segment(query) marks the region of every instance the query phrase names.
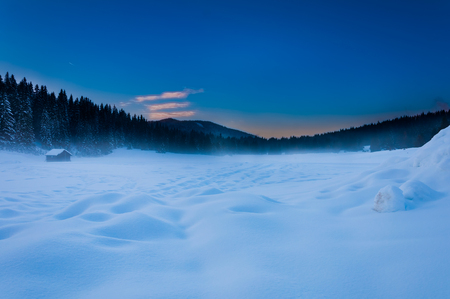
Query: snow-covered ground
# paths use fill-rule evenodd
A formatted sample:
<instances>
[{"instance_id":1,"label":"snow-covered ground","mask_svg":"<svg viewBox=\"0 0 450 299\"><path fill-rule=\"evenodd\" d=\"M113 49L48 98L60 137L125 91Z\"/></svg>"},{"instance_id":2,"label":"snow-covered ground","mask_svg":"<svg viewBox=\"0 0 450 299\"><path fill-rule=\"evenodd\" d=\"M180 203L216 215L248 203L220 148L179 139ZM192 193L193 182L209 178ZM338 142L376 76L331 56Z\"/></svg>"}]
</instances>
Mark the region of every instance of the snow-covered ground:
<instances>
[{"instance_id":1,"label":"snow-covered ground","mask_svg":"<svg viewBox=\"0 0 450 299\"><path fill-rule=\"evenodd\" d=\"M450 298L450 132L447 128L422 148L372 153L308 154L281 156L202 156L119 150L108 156L97 158L72 158L72 162L46 163L43 157L0 151L0 298L329 298Z\"/></svg>"}]
</instances>

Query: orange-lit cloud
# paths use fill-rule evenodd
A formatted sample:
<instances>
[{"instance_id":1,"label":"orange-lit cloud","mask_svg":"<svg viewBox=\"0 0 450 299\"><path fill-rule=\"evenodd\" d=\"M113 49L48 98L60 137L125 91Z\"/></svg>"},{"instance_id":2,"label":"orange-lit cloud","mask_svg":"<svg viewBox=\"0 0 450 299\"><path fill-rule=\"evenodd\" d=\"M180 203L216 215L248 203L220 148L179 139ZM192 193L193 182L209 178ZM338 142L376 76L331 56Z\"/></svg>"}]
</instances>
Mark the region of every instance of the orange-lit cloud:
<instances>
[{"instance_id":1,"label":"orange-lit cloud","mask_svg":"<svg viewBox=\"0 0 450 299\"><path fill-rule=\"evenodd\" d=\"M159 104L149 105L148 108L151 111L156 111L168 109L185 108L189 106L190 104L190 102L185 102L181 103L169 103Z\"/></svg>"},{"instance_id":2,"label":"orange-lit cloud","mask_svg":"<svg viewBox=\"0 0 450 299\"><path fill-rule=\"evenodd\" d=\"M139 96L134 99L138 102L151 101L159 100L176 99L184 99L188 97L188 95L193 94L202 93L205 91L202 89L195 90L191 89L185 89L182 91L168 92L164 92L158 95L155 95Z\"/></svg>"},{"instance_id":3,"label":"orange-lit cloud","mask_svg":"<svg viewBox=\"0 0 450 299\"><path fill-rule=\"evenodd\" d=\"M196 113L193 111L181 111L177 112L163 112L149 113L150 119L158 120L157 119L173 118L182 117L189 117L194 115Z\"/></svg>"}]
</instances>

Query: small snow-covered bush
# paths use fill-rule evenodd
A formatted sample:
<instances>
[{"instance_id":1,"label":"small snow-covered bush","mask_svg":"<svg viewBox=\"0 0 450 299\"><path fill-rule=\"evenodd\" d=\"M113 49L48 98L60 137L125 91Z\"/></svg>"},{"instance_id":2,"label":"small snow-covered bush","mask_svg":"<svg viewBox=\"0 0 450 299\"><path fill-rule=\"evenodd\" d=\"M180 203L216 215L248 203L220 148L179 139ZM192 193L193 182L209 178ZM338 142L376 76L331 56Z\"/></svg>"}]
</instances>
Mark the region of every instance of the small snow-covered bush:
<instances>
[{"instance_id":1,"label":"small snow-covered bush","mask_svg":"<svg viewBox=\"0 0 450 299\"><path fill-rule=\"evenodd\" d=\"M397 187L390 185L380 189L375 197L373 209L378 212L382 213L383 212L393 212L401 210L405 210L405 199L401 190Z\"/></svg>"}]
</instances>

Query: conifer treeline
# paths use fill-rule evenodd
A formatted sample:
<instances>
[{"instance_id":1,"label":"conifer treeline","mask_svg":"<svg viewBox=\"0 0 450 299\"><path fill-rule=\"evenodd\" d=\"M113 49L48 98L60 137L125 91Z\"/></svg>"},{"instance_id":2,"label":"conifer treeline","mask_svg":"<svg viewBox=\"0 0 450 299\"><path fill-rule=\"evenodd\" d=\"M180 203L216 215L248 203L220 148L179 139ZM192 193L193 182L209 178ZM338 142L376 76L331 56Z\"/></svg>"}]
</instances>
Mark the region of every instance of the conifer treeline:
<instances>
[{"instance_id":1,"label":"conifer treeline","mask_svg":"<svg viewBox=\"0 0 450 299\"><path fill-rule=\"evenodd\" d=\"M35 151L39 149L64 148L81 155L98 155L110 153L113 149L122 147L183 153L224 154L276 154L323 150L323 151L360 150L367 145L371 145L371 150L394 149L420 146L427 142L441 129L449 125L450 111L442 111L410 117L407 116L375 124L365 125L358 128L343 129L335 132L306 136L277 139L273 138L267 139L258 137L226 138L196 131L186 132L167 127L158 122L149 122L142 116L131 115L123 110L107 104L99 106L86 97L73 99L72 94L68 97L63 89L57 96L53 93L49 93L46 86L34 86L24 78L18 84L14 76L6 73L5 78L0 77L0 148L26 152Z\"/></svg>"}]
</instances>

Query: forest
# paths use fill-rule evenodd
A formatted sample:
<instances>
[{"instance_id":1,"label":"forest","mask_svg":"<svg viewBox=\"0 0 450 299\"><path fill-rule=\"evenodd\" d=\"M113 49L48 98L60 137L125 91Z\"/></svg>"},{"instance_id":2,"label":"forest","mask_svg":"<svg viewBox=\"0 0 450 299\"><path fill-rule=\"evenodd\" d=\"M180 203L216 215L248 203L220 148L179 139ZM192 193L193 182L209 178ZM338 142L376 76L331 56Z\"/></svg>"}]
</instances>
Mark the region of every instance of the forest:
<instances>
[{"instance_id":1,"label":"forest","mask_svg":"<svg viewBox=\"0 0 450 299\"><path fill-rule=\"evenodd\" d=\"M133 115L108 104L96 104L87 97L74 98L61 89L58 95L48 91L46 86L34 85L23 78L18 84L13 74L6 73L5 77L0 76L0 149L40 154L53 148L65 148L77 155L92 156L110 154L114 149L125 147L129 149L154 150L162 153L166 152L200 154L286 154L323 151L331 152L348 151L360 151L370 145L370 151L390 150L422 146L441 130L449 125L450 110L424 113L414 116L405 116L385 121L316 135L285 138L272 138L268 139L255 136L237 138L194 131L186 132L167 127L162 122L148 121L142 116Z\"/></svg>"}]
</instances>

